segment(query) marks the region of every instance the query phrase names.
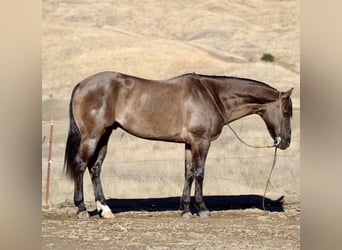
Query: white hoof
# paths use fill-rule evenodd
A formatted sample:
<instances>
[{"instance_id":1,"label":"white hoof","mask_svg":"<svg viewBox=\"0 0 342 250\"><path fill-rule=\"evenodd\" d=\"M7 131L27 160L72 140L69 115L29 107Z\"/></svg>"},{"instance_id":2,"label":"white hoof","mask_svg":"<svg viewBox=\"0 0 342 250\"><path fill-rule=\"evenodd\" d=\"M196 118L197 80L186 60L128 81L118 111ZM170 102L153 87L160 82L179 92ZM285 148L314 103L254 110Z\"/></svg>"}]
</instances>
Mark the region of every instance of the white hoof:
<instances>
[{"instance_id":1,"label":"white hoof","mask_svg":"<svg viewBox=\"0 0 342 250\"><path fill-rule=\"evenodd\" d=\"M110 208L106 205L102 204L98 201L96 201L97 209L100 214L101 217L108 219L113 218L115 217L113 213L112 213Z\"/></svg>"},{"instance_id":2,"label":"white hoof","mask_svg":"<svg viewBox=\"0 0 342 250\"><path fill-rule=\"evenodd\" d=\"M114 214L110 211L102 211L101 216L106 219L110 219L115 218Z\"/></svg>"},{"instance_id":3,"label":"white hoof","mask_svg":"<svg viewBox=\"0 0 342 250\"><path fill-rule=\"evenodd\" d=\"M192 213L188 211L189 212L182 212L181 217L185 219L188 219L192 217Z\"/></svg>"},{"instance_id":4,"label":"white hoof","mask_svg":"<svg viewBox=\"0 0 342 250\"><path fill-rule=\"evenodd\" d=\"M84 211L78 212L77 215L78 219L83 220L85 220L89 218L89 214L86 210Z\"/></svg>"},{"instance_id":5,"label":"white hoof","mask_svg":"<svg viewBox=\"0 0 342 250\"><path fill-rule=\"evenodd\" d=\"M207 218L211 217L211 215L209 211L207 210L203 210L205 211L199 211L198 214L201 218Z\"/></svg>"}]
</instances>

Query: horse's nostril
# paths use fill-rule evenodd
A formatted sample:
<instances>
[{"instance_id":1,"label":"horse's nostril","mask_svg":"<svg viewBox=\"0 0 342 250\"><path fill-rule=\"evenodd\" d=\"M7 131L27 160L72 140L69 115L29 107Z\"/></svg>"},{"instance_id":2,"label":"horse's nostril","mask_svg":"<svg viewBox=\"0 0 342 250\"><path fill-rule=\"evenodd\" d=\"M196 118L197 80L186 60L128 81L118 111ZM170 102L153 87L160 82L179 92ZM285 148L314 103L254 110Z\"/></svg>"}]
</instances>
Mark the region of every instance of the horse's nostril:
<instances>
[{"instance_id":1,"label":"horse's nostril","mask_svg":"<svg viewBox=\"0 0 342 250\"><path fill-rule=\"evenodd\" d=\"M291 141L291 139L289 137L286 141L288 147L290 145Z\"/></svg>"}]
</instances>

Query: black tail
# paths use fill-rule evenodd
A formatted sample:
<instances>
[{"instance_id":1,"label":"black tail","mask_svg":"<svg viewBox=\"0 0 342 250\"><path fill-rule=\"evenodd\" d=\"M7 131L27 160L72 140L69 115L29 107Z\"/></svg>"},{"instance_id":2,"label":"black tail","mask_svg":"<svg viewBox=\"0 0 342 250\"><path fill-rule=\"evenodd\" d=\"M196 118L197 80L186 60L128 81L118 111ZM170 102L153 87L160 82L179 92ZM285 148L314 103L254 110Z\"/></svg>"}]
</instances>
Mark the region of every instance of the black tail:
<instances>
[{"instance_id":1,"label":"black tail","mask_svg":"<svg viewBox=\"0 0 342 250\"><path fill-rule=\"evenodd\" d=\"M72 104L74 94L79 85L78 83L74 88L72 92L71 98L69 106L69 115L70 123L68 135L66 145L64 161L64 170L66 170L66 175L72 179L74 179L76 175L77 163L75 158L78 153L80 145L81 140L81 136L78 128L74 119Z\"/></svg>"}]
</instances>

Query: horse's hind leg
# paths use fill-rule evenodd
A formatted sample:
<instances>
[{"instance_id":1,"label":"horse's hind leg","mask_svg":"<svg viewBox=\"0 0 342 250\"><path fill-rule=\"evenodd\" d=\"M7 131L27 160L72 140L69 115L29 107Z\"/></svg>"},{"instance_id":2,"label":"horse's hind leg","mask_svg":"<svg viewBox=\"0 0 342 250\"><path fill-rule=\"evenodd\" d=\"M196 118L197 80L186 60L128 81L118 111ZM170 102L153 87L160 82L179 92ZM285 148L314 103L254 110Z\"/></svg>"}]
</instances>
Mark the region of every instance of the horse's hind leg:
<instances>
[{"instance_id":1,"label":"horse's hind leg","mask_svg":"<svg viewBox=\"0 0 342 250\"><path fill-rule=\"evenodd\" d=\"M74 201L75 205L78 209L77 213L77 217L80 219L85 219L89 217L89 215L86 208L84 204L83 184L83 180L84 172L87 168L87 164L91 154L93 154L94 150L92 140L82 140L78 154L76 157L77 167L74 174L74 185L75 183L74 192Z\"/></svg>"},{"instance_id":2,"label":"horse's hind leg","mask_svg":"<svg viewBox=\"0 0 342 250\"><path fill-rule=\"evenodd\" d=\"M81 140L80 147L79 151L76 157L76 160L78 164L74 174L74 202L78 209L77 215L79 219L85 219L89 217L89 215L87 211L84 203L83 180L84 173L87 167L88 162L91 156L94 152L95 151L96 139L92 138L85 139Z\"/></svg>"},{"instance_id":3,"label":"horse's hind leg","mask_svg":"<svg viewBox=\"0 0 342 250\"><path fill-rule=\"evenodd\" d=\"M105 218L110 218L114 217L110 209L106 203L106 200L103 191L100 177L102 164L105 157L106 156L108 140L113 129L108 128L99 141L95 152L88 166L89 172L91 176L91 180L93 185L97 209L101 216Z\"/></svg>"},{"instance_id":4,"label":"horse's hind leg","mask_svg":"<svg viewBox=\"0 0 342 250\"><path fill-rule=\"evenodd\" d=\"M86 168L86 164L82 161L80 159L78 168L75 172L74 181L74 203L78 208L78 210L77 215L79 219L87 219L89 216L84 203L83 184L83 180L84 172Z\"/></svg>"}]
</instances>

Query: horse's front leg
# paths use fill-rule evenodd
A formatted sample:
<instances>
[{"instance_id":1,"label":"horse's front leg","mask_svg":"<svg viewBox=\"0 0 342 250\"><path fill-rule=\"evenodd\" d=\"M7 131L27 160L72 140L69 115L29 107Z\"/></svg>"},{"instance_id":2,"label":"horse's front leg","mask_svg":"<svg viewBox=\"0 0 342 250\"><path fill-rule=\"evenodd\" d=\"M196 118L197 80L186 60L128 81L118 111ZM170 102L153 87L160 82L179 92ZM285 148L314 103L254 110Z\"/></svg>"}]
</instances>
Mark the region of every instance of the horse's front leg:
<instances>
[{"instance_id":1,"label":"horse's front leg","mask_svg":"<svg viewBox=\"0 0 342 250\"><path fill-rule=\"evenodd\" d=\"M185 144L185 182L183 192L180 203L180 209L183 210L182 214L180 215L184 218L190 218L192 215L190 209L191 191L191 187L193 182L194 176L194 172L192 168L192 158L191 149L189 144Z\"/></svg>"},{"instance_id":2,"label":"horse's front leg","mask_svg":"<svg viewBox=\"0 0 342 250\"><path fill-rule=\"evenodd\" d=\"M192 156L193 160L192 162L194 170L195 186L195 205L198 210L198 215L201 217L209 217L210 213L208 209L205 204L203 197L203 185L204 175L205 163L209 148L210 144L210 143L206 141L202 141L202 142L196 144L192 146Z\"/></svg>"}]
</instances>

